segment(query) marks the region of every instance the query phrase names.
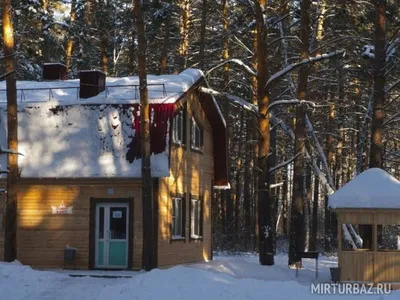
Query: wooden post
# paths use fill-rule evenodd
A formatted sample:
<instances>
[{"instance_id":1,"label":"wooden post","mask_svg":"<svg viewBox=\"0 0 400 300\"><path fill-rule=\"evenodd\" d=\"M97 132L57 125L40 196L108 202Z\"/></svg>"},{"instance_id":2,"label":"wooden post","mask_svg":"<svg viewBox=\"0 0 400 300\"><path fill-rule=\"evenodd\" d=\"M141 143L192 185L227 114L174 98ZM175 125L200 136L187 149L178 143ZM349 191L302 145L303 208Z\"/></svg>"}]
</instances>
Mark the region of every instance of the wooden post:
<instances>
[{"instance_id":1,"label":"wooden post","mask_svg":"<svg viewBox=\"0 0 400 300\"><path fill-rule=\"evenodd\" d=\"M6 71L9 74L6 79L7 95L7 116L8 138L8 148L13 152L17 153L18 148L17 111L17 98L15 72L14 45L13 28L12 19L11 4L10 0L2 0L2 7L3 36ZM6 205L5 228L5 236L4 257L5 261L10 262L17 258L16 244L17 242L17 192L18 164L18 154L8 153L8 161L9 173L7 177L7 196Z\"/></svg>"}]
</instances>

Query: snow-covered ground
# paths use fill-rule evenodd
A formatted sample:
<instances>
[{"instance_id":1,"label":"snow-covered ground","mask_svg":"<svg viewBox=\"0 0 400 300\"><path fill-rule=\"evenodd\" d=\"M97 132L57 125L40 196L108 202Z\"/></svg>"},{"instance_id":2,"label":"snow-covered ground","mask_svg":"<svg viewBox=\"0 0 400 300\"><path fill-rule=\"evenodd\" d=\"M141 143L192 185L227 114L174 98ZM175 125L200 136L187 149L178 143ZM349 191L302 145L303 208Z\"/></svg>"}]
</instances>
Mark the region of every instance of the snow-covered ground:
<instances>
[{"instance_id":1,"label":"snow-covered ground","mask_svg":"<svg viewBox=\"0 0 400 300\"><path fill-rule=\"evenodd\" d=\"M300 270L298 279L295 275L295 271L287 268L287 255L280 255L276 256L276 265L272 267L259 266L257 256L249 255L247 256L217 256L212 262L173 267L168 269L157 269L147 273L143 272L127 272L123 275L133 275L132 278L119 278L69 277L65 272L33 270L29 267L15 263L9 264L0 262L0 299L15 300L22 299L39 300L62 299L88 299L111 300L136 299L160 299L165 300L172 299L176 300L181 299L227 299L231 300L254 299L297 299L301 300L322 298L333 299L399 299L400 292L395 291L388 295L324 295L311 294L311 284L315 282L315 265L313 260L304 260L304 269ZM329 282L329 267L336 266L336 257L321 257L319 263L320 274L318 282ZM93 272L94 275L104 274L105 272ZM112 274L121 275L121 272L116 273L106 272ZM86 275L91 272L81 272Z\"/></svg>"}]
</instances>

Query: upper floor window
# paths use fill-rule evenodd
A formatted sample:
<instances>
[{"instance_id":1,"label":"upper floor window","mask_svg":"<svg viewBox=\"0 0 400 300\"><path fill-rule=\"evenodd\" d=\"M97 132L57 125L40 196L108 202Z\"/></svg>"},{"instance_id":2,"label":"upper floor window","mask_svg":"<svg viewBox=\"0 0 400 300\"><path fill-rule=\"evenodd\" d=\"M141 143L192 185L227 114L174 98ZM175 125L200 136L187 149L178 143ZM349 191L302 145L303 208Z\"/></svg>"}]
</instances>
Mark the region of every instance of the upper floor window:
<instances>
[{"instance_id":1,"label":"upper floor window","mask_svg":"<svg viewBox=\"0 0 400 300\"><path fill-rule=\"evenodd\" d=\"M182 145L185 144L185 110L180 110L175 116L173 120L173 142L177 143Z\"/></svg>"},{"instance_id":2,"label":"upper floor window","mask_svg":"<svg viewBox=\"0 0 400 300\"><path fill-rule=\"evenodd\" d=\"M202 129L198 124L194 118L192 118L192 122L191 127L192 125L191 131L192 135L191 140L191 145L192 149L198 150L202 150L201 149L203 142L203 133Z\"/></svg>"}]
</instances>

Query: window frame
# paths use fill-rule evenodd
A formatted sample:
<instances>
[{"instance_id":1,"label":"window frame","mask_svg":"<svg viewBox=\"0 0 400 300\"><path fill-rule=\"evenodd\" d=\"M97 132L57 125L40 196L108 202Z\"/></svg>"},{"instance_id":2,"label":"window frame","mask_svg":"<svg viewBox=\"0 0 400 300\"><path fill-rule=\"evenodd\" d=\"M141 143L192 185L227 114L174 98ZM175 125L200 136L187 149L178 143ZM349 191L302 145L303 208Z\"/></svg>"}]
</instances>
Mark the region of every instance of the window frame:
<instances>
[{"instance_id":1,"label":"window frame","mask_svg":"<svg viewBox=\"0 0 400 300\"><path fill-rule=\"evenodd\" d=\"M201 209L202 209L201 205L202 201L201 200L196 198L192 198L191 201L191 225L190 223L191 229L190 231L191 239L200 239L202 238L201 231L201 221L202 223L201 216ZM196 228L195 224L196 220L198 223L197 225L198 231L197 235L195 232L195 228ZM195 213L196 203L197 205L197 216Z\"/></svg>"},{"instance_id":2,"label":"window frame","mask_svg":"<svg viewBox=\"0 0 400 300\"><path fill-rule=\"evenodd\" d=\"M345 237L342 226L341 227L341 247L340 251L347 252L374 252L374 242L375 244L374 237L374 224L366 223L360 223L362 224L354 223L344 223L341 225L352 225L353 227L357 226L370 226L370 230L372 235L370 236L372 243L371 242L371 247L367 248L368 247L354 249L350 247L345 247L347 246L345 242ZM359 230L358 230L357 234L361 237Z\"/></svg>"},{"instance_id":3,"label":"window frame","mask_svg":"<svg viewBox=\"0 0 400 300\"><path fill-rule=\"evenodd\" d=\"M184 215L185 211L184 210L184 201L185 201L184 197L172 197L172 201L171 222L171 239L174 240L181 240L185 239L185 237L184 230L185 232ZM180 235L176 233L176 226L175 222L177 218L176 214L177 204L177 200L181 201L180 202L180 225Z\"/></svg>"},{"instance_id":4,"label":"window frame","mask_svg":"<svg viewBox=\"0 0 400 300\"><path fill-rule=\"evenodd\" d=\"M194 116L192 116L191 121L191 139L190 143L191 145L191 149L195 151L202 152L203 143L202 142L203 136L203 131L201 126ZM196 145L196 133L198 133L198 145Z\"/></svg>"},{"instance_id":5,"label":"window frame","mask_svg":"<svg viewBox=\"0 0 400 300\"><path fill-rule=\"evenodd\" d=\"M185 127L186 125L185 120L185 116L186 110L184 109L180 109L173 118L172 139L173 143L182 146L186 145L185 144L185 131L186 133ZM178 127L179 122L181 124L180 133L178 129ZM178 138L179 132L181 135L181 139Z\"/></svg>"}]
</instances>

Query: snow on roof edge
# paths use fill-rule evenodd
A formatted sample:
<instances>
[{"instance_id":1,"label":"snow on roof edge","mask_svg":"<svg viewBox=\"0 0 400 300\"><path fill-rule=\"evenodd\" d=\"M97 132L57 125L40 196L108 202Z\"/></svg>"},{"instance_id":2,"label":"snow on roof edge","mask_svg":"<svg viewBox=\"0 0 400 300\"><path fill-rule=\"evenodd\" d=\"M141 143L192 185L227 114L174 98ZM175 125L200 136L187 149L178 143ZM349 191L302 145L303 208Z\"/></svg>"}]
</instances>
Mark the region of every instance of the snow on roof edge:
<instances>
[{"instance_id":1,"label":"snow on roof edge","mask_svg":"<svg viewBox=\"0 0 400 300\"><path fill-rule=\"evenodd\" d=\"M222 120L223 124L225 128L227 127L225 118L224 117L216 100L214 96L210 94L211 97L216 108L218 113ZM207 87L209 88L211 87L208 82L206 78L203 76L204 81Z\"/></svg>"},{"instance_id":2,"label":"snow on roof edge","mask_svg":"<svg viewBox=\"0 0 400 300\"><path fill-rule=\"evenodd\" d=\"M138 77L134 76L117 78L115 77L107 77L107 89L113 91L107 96L105 91L91 98L82 99L77 96L77 88L79 88L79 79L60 81L17 81L17 88L19 92L17 96L17 103L19 107L38 105L52 106L73 105L80 105L125 104L135 104L139 103L139 98L134 96L132 90L112 88L114 86L126 83L127 87L133 84L138 84ZM198 69L187 69L178 74L164 75L160 76L148 74L148 81L150 85L152 80L156 84L164 85L166 95L164 95L164 91L159 88L149 88L149 102L155 104L174 103L192 87L200 78L204 78L203 72ZM0 89L5 90L5 81L0 82ZM6 105L6 99L1 99L0 106L1 107ZM49 100L50 89L55 96ZM21 89L25 90L22 95ZM3 90L4 98L6 93ZM35 88L41 88L36 90Z\"/></svg>"}]
</instances>

